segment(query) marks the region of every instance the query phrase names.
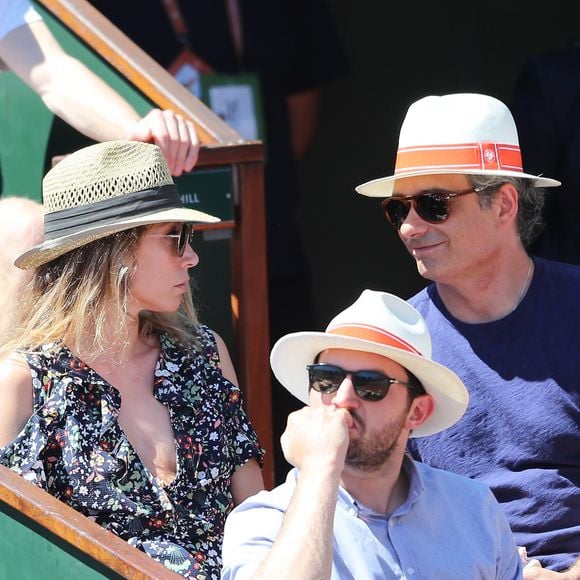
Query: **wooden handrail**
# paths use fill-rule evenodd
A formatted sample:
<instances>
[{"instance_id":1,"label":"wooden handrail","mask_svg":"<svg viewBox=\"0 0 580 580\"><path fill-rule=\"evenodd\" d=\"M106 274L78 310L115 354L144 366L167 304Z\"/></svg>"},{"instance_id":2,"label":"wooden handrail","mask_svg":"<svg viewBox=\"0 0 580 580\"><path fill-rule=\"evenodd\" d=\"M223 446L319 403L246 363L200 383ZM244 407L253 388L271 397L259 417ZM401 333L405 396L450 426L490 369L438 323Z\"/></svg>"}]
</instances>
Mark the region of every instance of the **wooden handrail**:
<instances>
[{"instance_id":1,"label":"wooden handrail","mask_svg":"<svg viewBox=\"0 0 580 580\"><path fill-rule=\"evenodd\" d=\"M245 143L244 139L217 115L196 98L168 72L131 40L86 0L37 0L73 32L90 46L146 96L160 108L173 110L194 122L202 144L207 146L218 145L240 145ZM234 157L231 162L237 162Z\"/></svg>"},{"instance_id":2,"label":"wooden handrail","mask_svg":"<svg viewBox=\"0 0 580 580\"><path fill-rule=\"evenodd\" d=\"M32 520L86 555L124 577L135 579L170 578L181 578L179 576L117 536L103 528L65 504L8 469L0 465L0 501L6 504Z\"/></svg>"},{"instance_id":3,"label":"wooden handrail","mask_svg":"<svg viewBox=\"0 0 580 580\"><path fill-rule=\"evenodd\" d=\"M245 142L244 144L236 145L220 146L214 145L207 147L203 146L200 150L197 167L224 165L239 163L254 162L263 162L263 146L261 142Z\"/></svg>"}]
</instances>

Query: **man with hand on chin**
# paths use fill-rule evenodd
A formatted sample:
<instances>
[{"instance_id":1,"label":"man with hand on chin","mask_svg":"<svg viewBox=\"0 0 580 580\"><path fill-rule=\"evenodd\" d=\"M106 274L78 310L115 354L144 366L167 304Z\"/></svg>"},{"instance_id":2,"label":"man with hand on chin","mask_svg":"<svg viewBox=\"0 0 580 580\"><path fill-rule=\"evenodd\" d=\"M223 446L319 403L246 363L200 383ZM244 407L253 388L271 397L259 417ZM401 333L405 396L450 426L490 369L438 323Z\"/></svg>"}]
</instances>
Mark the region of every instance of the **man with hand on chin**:
<instances>
[{"instance_id":1,"label":"man with hand on chin","mask_svg":"<svg viewBox=\"0 0 580 580\"><path fill-rule=\"evenodd\" d=\"M274 347L270 359L275 376L291 393L309 406L291 414L282 441L285 458L295 466L284 484L269 492L262 492L239 505L227 520L224 542L222 578L302 578L428 578L513 579L521 577L521 563L507 521L491 492L482 484L414 462L405 453L408 438L427 436L448 428L462 417L469 399L462 381L450 370L430 360L431 341L422 317L412 306L390 294L365 290L355 303L334 318L324 332L297 332L281 338Z\"/></svg>"}]
</instances>

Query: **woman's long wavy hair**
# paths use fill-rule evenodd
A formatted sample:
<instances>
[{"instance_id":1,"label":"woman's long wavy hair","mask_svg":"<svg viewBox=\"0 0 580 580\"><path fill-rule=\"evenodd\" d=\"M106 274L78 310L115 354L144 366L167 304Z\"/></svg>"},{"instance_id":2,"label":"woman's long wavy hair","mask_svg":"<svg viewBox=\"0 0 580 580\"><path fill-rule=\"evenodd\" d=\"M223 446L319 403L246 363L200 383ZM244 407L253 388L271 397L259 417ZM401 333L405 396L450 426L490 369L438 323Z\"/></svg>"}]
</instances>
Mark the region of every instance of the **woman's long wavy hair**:
<instances>
[{"instance_id":1,"label":"woman's long wavy hair","mask_svg":"<svg viewBox=\"0 0 580 580\"><path fill-rule=\"evenodd\" d=\"M109 350L112 338L116 345L126 346L128 335L128 318L126 306L131 280L136 268L135 252L137 245L147 228L143 226L114 234L87 244L37 268L28 286L24 288L19 300L10 334L0 348L0 358L18 349L33 350L45 344L64 344L76 353L91 358ZM141 312L139 316L139 331L144 336L163 331L185 346L196 346L193 332L198 323L190 288L176 313Z\"/></svg>"}]
</instances>

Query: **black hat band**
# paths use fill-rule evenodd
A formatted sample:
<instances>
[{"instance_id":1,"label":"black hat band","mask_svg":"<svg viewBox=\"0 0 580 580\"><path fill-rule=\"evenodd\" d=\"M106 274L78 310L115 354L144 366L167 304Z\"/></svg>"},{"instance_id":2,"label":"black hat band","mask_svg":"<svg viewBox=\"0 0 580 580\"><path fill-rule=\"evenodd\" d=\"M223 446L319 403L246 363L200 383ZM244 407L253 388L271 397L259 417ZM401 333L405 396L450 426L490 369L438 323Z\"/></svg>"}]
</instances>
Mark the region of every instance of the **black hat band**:
<instances>
[{"instance_id":1,"label":"black hat band","mask_svg":"<svg viewBox=\"0 0 580 580\"><path fill-rule=\"evenodd\" d=\"M45 241L71 235L98 225L113 225L128 218L139 217L166 210L174 209L182 207L180 196L176 186L172 183L158 187L121 195L108 198L108 199L85 205L49 213L45 215L44 221L45 227Z\"/></svg>"}]
</instances>

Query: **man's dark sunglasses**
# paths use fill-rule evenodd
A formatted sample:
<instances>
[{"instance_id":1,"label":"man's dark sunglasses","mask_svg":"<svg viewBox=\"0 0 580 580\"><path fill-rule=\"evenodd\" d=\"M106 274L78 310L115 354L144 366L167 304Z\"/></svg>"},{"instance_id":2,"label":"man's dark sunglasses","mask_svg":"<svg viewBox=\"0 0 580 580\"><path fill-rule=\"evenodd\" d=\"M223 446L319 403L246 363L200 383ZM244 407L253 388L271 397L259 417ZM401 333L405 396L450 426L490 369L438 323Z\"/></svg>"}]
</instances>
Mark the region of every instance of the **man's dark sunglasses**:
<instances>
[{"instance_id":1,"label":"man's dark sunglasses","mask_svg":"<svg viewBox=\"0 0 580 580\"><path fill-rule=\"evenodd\" d=\"M426 190L416 195L400 196L394 196L386 198L382 203L382 207L389 222L398 230L399 230L407 217L412 206L413 206L417 214L426 222L436 224L444 222L449 216L449 204L450 200L456 197L480 192L484 188L473 188L468 190L456 192L451 192L443 190Z\"/></svg>"},{"instance_id":2,"label":"man's dark sunglasses","mask_svg":"<svg viewBox=\"0 0 580 580\"><path fill-rule=\"evenodd\" d=\"M369 401L381 401L388 393L391 384L400 384L419 394L424 394L423 387L418 383L404 382L390 377L378 371L370 370L362 370L354 372L347 372L339 366L321 363L307 365L310 388L322 394L330 394L336 392L346 377L350 376L355 391L361 399Z\"/></svg>"}]
</instances>

